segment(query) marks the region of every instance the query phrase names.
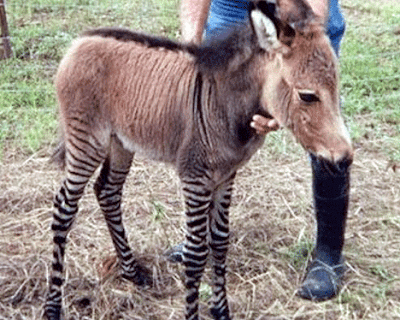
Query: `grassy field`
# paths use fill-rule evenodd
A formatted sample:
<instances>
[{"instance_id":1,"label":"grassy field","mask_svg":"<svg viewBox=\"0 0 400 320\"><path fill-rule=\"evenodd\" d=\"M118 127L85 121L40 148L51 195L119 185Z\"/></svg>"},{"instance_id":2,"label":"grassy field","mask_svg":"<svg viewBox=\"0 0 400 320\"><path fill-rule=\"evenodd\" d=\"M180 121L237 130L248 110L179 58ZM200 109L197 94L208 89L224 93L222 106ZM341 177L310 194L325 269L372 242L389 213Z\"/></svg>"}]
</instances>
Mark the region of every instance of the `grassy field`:
<instances>
[{"instance_id":1,"label":"grassy field","mask_svg":"<svg viewBox=\"0 0 400 320\"><path fill-rule=\"evenodd\" d=\"M235 319L253 320L320 319L332 320L369 319L400 319L400 20L400 5L398 0L384 0L377 3L371 0L342 0L348 25L341 56L343 111L353 139L356 151L352 174L352 194L346 237L347 272L343 289L337 298L323 303L313 303L299 299L295 294L304 274L314 235L314 222L310 188L311 175L306 155L285 130L269 134L265 145L239 173L231 212L232 236L229 258L228 288L232 313ZM57 109L52 81L57 66L70 41L84 30L98 26L123 26L179 39L178 0L79 0L14 0L8 2L7 11L14 54L12 59L0 61L0 319L40 319L51 261L51 232L52 198L63 176L61 171L49 164L49 156L57 140ZM124 193L125 222L131 244L140 257L150 265L155 281L154 288L144 291L118 278L116 270L110 267L115 259L111 239L90 187L81 202L81 210L70 236L67 253L67 281L65 292L66 319L117 319L146 320L183 319L183 300L182 267L166 262L162 252L183 239L183 210L177 176L169 167L144 160L135 160ZM210 275L208 271L201 292L202 308L206 308L210 295Z\"/></svg>"}]
</instances>

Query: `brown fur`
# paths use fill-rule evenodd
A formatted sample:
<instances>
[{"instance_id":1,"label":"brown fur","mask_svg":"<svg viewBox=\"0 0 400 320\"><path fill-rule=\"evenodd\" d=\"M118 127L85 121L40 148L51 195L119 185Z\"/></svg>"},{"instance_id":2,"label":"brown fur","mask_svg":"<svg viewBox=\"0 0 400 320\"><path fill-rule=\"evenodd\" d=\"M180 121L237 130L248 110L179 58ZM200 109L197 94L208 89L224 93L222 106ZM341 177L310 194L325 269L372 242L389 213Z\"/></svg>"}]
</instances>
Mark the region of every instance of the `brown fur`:
<instances>
[{"instance_id":1,"label":"brown fur","mask_svg":"<svg viewBox=\"0 0 400 320\"><path fill-rule=\"evenodd\" d=\"M75 41L60 64L56 79L57 96L59 101L62 141L54 156L57 161L67 163L67 176L55 198L55 205L58 210L54 215L52 227L55 232L53 269L45 312L51 320L59 319L64 250L66 236L78 209L77 204L89 179L102 163L102 169L94 187L97 198L104 213L126 277L138 284L146 284L144 269L136 263L129 248L122 225L120 205L122 188L134 154L141 153L150 158L174 164L181 178L187 207L186 269L187 305L186 319L196 318L198 288L196 283L201 276L201 267L206 261L207 250L211 248L214 265L215 305L211 310L215 319L230 319L225 292L225 260L229 234L228 215L233 179L238 168L246 162L263 143L264 138L249 127L254 114L271 115L283 125L289 128L304 148L317 156L338 164L343 160L351 161L353 153L350 141L340 113L338 91L338 78L336 58L324 33L323 27L303 0L291 0L301 6L298 10L286 0L277 0L281 7L257 1L248 26L200 46L182 44L121 29L106 28L90 31ZM190 260L190 251L200 253L196 263Z\"/></svg>"},{"instance_id":2,"label":"brown fur","mask_svg":"<svg viewBox=\"0 0 400 320\"><path fill-rule=\"evenodd\" d=\"M250 118L257 113L273 115L280 123L289 127L302 145L309 151L334 161L353 155L340 114L338 96L338 84L336 60L320 22L314 19L308 5L298 6L289 5L294 1L280 0L281 8L277 13L265 8L266 13L279 23L278 30L292 28L290 24L300 29L287 33L280 32L280 39L292 34L290 42L283 42L279 48L265 51L260 49L252 26L229 34L223 39L198 47L176 43L170 40L151 37L120 29L101 29L89 32L74 43L63 60L58 71L56 83L60 109L61 122L67 138L72 119L77 118L87 126L89 135L106 149L112 136L120 139L126 148L133 152L144 151L149 157L175 164L184 144L188 144L199 138L207 144L207 152L225 162L238 164L248 159L262 141L249 126ZM298 90L313 90L321 99L311 107L300 100ZM63 155L61 146L59 154Z\"/></svg>"},{"instance_id":3,"label":"brown fur","mask_svg":"<svg viewBox=\"0 0 400 320\"><path fill-rule=\"evenodd\" d=\"M201 136L207 141L210 155L217 153L216 158L224 158L231 163L239 163L249 157L245 143L249 140L255 140L259 146L262 138L256 136L251 129L247 130L252 115L261 111L257 102L258 97L249 82L254 76L247 75L242 79L246 81L235 82L242 74L238 73L216 84L217 78L222 78L218 73L213 76L200 73L193 57L182 51L171 51L162 47L150 48L138 42L122 42L112 38L93 36L78 39L60 65L56 83L60 107L61 122L65 131L64 135L68 136L69 128L74 125L70 119L78 118L89 127L93 138L106 148L112 135L118 137L131 152L144 152L153 159L175 163L185 143ZM227 90L230 82L234 83L235 92L220 97L229 101L216 100L215 90ZM209 159L216 163L220 160ZM229 104L229 109L222 106ZM236 151L243 146L242 151Z\"/></svg>"}]
</instances>

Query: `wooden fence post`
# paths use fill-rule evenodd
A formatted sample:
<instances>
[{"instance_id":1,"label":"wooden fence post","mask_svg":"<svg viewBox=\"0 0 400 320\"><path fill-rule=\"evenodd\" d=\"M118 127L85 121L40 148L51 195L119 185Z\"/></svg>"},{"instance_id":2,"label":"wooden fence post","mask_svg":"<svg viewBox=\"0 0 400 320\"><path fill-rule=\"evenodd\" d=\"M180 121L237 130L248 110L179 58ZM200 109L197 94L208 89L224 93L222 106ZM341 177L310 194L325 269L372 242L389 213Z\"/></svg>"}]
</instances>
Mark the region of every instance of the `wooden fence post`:
<instances>
[{"instance_id":1,"label":"wooden fence post","mask_svg":"<svg viewBox=\"0 0 400 320\"><path fill-rule=\"evenodd\" d=\"M6 59L11 57L12 55L12 50L10 42L8 27L7 23L5 7L5 3L4 0L0 0L0 17L1 29L2 51L0 51L0 59Z\"/></svg>"}]
</instances>

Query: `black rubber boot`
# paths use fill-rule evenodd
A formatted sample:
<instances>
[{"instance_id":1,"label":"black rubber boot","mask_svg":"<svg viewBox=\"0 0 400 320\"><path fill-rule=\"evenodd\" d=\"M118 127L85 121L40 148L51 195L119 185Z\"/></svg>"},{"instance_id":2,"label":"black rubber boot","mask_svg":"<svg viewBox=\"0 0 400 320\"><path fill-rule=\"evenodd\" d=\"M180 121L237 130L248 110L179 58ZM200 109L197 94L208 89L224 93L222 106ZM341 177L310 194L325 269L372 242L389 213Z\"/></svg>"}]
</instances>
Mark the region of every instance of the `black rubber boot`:
<instances>
[{"instance_id":1,"label":"black rubber boot","mask_svg":"<svg viewBox=\"0 0 400 320\"><path fill-rule=\"evenodd\" d=\"M350 169L351 161L345 160L336 165L330 163L312 156L311 156L313 179L313 192L317 223L317 237L315 253L315 257L309 267L303 283L297 294L303 298L316 301L327 300L337 295L340 289L343 276L345 271L344 260L342 253L349 200L350 188Z\"/></svg>"}]
</instances>

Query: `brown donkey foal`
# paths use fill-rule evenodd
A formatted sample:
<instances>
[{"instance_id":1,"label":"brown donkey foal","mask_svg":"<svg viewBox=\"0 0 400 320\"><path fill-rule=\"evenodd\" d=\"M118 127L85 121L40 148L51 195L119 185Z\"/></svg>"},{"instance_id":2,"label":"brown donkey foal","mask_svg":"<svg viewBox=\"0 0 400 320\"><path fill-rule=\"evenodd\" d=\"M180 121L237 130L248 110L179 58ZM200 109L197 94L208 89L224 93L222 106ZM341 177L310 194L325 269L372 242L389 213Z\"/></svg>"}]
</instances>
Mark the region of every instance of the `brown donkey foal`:
<instances>
[{"instance_id":1,"label":"brown donkey foal","mask_svg":"<svg viewBox=\"0 0 400 320\"><path fill-rule=\"evenodd\" d=\"M150 278L136 260L128 244L121 216L121 201L122 189L135 153L141 153L152 159L174 164L181 180L186 208L186 237L184 252L187 320L199 320L198 309L199 284L210 253L213 273L213 305L211 311L214 319L230 320L225 284L226 261L229 233L228 213L235 173L262 145L264 138L258 135L249 125L254 114L271 115L291 131L304 148L315 156L328 160L334 165L344 160L351 161L353 154L351 143L340 113L339 103L337 61L324 32L324 21L319 21L304 0L287 0L274 3L255 1L249 14L248 24L223 37L200 46L182 44L121 29L102 29L91 31L75 41L60 65L56 80L62 131L62 140L55 157L65 165L66 177L54 199L56 209L52 226L54 233L54 257L45 311L47 318L53 320L60 319L62 312L62 290L66 239L78 209L78 202L89 179L98 167L102 167L94 188L116 249L123 276L139 285L150 283Z\"/></svg>"}]
</instances>

